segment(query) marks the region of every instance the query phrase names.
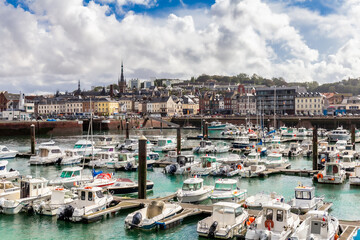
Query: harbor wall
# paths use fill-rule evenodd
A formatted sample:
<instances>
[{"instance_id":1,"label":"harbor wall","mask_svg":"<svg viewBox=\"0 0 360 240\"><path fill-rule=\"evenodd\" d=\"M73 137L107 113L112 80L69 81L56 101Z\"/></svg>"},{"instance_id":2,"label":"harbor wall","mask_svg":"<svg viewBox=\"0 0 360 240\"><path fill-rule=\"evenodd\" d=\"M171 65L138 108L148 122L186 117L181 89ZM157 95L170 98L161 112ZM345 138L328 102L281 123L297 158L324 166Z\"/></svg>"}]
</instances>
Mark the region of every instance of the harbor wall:
<instances>
[{"instance_id":1,"label":"harbor wall","mask_svg":"<svg viewBox=\"0 0 360 240\"><path fill-rule=\"evenodd\" d=\"M30 126L34 123L36 135L75 135L83 133L83 128L82 121L55 121L51 122L45 121L0 121L0 136L26 135L30 135Z\"/></svg>"}]
</instances>

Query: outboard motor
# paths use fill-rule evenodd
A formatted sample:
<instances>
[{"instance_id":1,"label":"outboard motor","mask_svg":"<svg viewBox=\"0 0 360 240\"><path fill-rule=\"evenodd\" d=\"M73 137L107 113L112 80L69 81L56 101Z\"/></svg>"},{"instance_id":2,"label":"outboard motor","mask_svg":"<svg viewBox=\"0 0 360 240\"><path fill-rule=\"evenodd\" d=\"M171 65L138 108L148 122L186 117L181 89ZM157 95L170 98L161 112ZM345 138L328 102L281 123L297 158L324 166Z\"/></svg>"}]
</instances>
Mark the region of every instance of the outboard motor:
<instances>
[{"instance_id":1,"label":"outboard motor","mask_svg":"<svg viewBox=\"0 0 360 240\"><path fill-rule=\"evenodd\" d=\"M288 153L288 157L291 157L292 155L292 151L289 151Z\"/></svg>"},{"instance_id":2,"label":"outboard motor","mask_svg":"<svg viewBox=\"0 0 360 240\"><path fill-rule=\"evenodd\" d=\"M10 168L9 172L11 172L15 171L15 169Z\"/></svg>"},{"instance_id":3,"label":"outboard motor","mask_svg":"<svg viewBox=\"0 0 360 240\"><path fill-rule=\"evenodd\" d=\"M174 165L170 165L168 169L168 173L170 174L174 174L175 173L177 169L176 165L172 164Z\"/></svg>"},{"instance_id":4,"label":"outboard motor","mask_svg":"<svg viewBox=\"0 0 360 240\"><path fill-rule=\"evenodd\" d=\"M210 227L209 230L208 237L213 238L214 238L216 229L218 225L218 222L216 221L214 221Z\"/></svg>"},{"instance_id":5,"label":"outboard motor","mask_svg":"<svg viewBox=\"0 0 360 240\"><path fill-rule=\"evenodd\" d=\"M134 215L132 220L132 224L137 225L141 222L142 218L142 216L140 212L136 212L138 213L134 213L136 214Z\"/></svg>"},{"instance_id":6,"label":"outboard motor","mask_svg":"<svg viewBox=\"0 0 360 240\"><path fill-rule=\"evenodd\" d=\"M74 208L70 205L69 205L65 207L63 211L63 213L62 211L59 215L59 219L62 220L68 220L72 217L74 210Z\"/></svg>"},{"instance_id":7,"label":"outboard motor","mask_svg":"<svg viewBox=\"0 0 360 240\"><path fill-rule=\"evenodd\" d=\"M129 161L125 167L125 171L126 169L127 171L132 170L133 166L134 165L130 162Z\"/></svg>"},{"instance_id":8,"label":"outboard motor","mask_svg":"<svg viewBox=\"0 0 360 240\"><path fill-rule=\"evenodd\" d=\"M56 160L56 164L59 165L60 165L63 158L60 158Z\"/></svg>"}]
</instances>

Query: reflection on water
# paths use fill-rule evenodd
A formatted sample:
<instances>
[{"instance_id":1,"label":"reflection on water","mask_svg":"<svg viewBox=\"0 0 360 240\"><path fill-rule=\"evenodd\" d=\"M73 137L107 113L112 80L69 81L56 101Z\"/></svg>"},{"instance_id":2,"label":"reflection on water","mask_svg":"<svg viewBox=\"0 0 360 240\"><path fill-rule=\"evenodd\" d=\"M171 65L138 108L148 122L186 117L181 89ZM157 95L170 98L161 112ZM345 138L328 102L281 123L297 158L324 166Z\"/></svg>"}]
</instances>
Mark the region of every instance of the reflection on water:
<instances>
[{"instance_id":1,"label":"reflection on water","mask_svg":"<svg viewBox=\"0 0 360 240\"><path fill-rule=\"evenodd\" d=\"M153 232L146 232L135 230L127 231L124 227L124 220L127 214L134 210L126 210L114 217L109 218L96 223L90 224L73 223L57 221L55 217L40 216L34 215L29 216L23 213L14 216L0 215L0 233L1 239L14 239L14 235L18 239L122 239L192 239L197 238L196 225L200 217L196 217L183 221L185 223L170 230ZM240 187L247 189L249 194L255 194L259 192L276 192L284 195L286 200L290 200L294 194L294 189L300 182L305 185L316 185L316 195L324 195L327 201L333 201L332 214L340 219L360 219L360 205L358 204L360 196L360 188L350 188L348 182L341 185L333 185L313 184L312 179L308 177L278 175L274 175L267 178L261 179L239 179ZM182 186L182 183L188 176L168 176L163 174L161 169L155 169L152 171L148 171L148 179L155 182L153 192L148 193L148 197L163 196L168 195L173 193ZM59 174L62 167L57 166L39 167L27 165L27 159L17 158L9 161L9 168L13 168L19 170L21 174L25 175L42 176L48 179L54 178ZM21 151L29 151L30 147L30 137L1 137L0 143L14 149ZM176 130L151 130L141 131L143 130L131 131L133 137L137 137L144 134L146 136L157 135L176 136ZM81 138L86 138L86 134L82 136L70 136L53 138L60 147L65 148L69 148L73 147L74 143ZM302 168L310 169L312 165L311 160L299 157L290 159L293 169ZM115 176L137 179L137 172L116 172ZM182 136L190 135L195 136L200 131L183 130ZM209 185L213 185L216 178L212 177L205 177L205 184ZM120 132L113 135L117 140L124 140L124 133ZM45 142L49 140L48 136L37 137L37 142ZM186 144L196 145L198 141L186 141ZM213 132L210 134L214 135L217 133ZM199 155L195 157L199 160ZM90 169L87 170L90 175Z\"/></svg>"}]
</instances>

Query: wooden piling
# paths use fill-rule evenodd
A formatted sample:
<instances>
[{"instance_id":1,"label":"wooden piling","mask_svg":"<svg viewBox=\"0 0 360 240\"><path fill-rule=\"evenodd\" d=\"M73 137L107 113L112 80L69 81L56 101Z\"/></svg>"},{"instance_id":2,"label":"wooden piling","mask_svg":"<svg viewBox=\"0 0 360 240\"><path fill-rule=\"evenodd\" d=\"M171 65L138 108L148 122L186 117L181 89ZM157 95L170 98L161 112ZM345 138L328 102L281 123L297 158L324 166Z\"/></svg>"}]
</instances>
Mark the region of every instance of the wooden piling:
<instances>
[{"instance_id":1,"label":"wooden piling","mask_svg":"<svg viewBox=\"0 0 360 240\"><path fill-rule=\"evenodd\" d=\"M34 155L35 155L35 125L33 124L32 123L30 127L31 141L31 154Z\"/></svg>"},{"instance_id":2,"label":"wooden piling","mask_svg":"<svg viewBox=\"0 0 360 240\"><path fill-rule=\"evenodd\" d=\"M139 153L138 172L138 198L141 199L146 199L146 191L147 185L146 187L147 175L147 165L146 161L147 153L147 140L145 136L141 136L139 139Z\"/></svg>"},{"instance_id":3,"label":"wooden piling","mask_svg":"<svg viewBox=\"0 0 360 240\"><path fill-rule=\"evenodd\" d=\"M205 125L205 129L206 135L205 136L205 140L208 140L209 135L208 137L209 134L208 127L209 123L206 122Z\"/></svg>"},{"instance_id":4,"label":"wooden piling","mask_svg":"<svg viewBox=\"0 0 360 240\"><path fill-rule=\"evenodd\" d=\"M177 129L177 149L176 147L177 151L177 155L180 155L181 153L181 129L179 126Z\"/></svg>"},{"instance_id":5,"label":"wooden piling","mask_svg":"<svg viewBox=\"0 0 360 240\"><path fill-rule=\"evenodd\" d=\"M353 148L354 151L355 149L355 126L353 123L351 126L351 141Z\"/></svg>"},{"instance_id":6,"label":"wooden piling","mask_svg":"<svg viewBox=\"0 0 360 240\"><path fill-rule=\"evenodd\" d=\"M129 123L130 122L126 121L126 139L129 139Z\"/></svg>"},{"instance_id":7,"label":"wooden piling","mask_svg":"<svg viewBox=\"0 0 360 240\"><path fill-rule=\"evenodd\" d=\"M312 139L313 143L313 170L318 170L318 165L317 161L318 157L318 133L317 126L316 124L313 128L313 141Z\"/></svg>"},{"instance_id":8,"label":"wooden piling","mask_svg":"<svg viewBox=\"0 0 360 240\"><path fill-rule=\"evenodd\" d=\"M202 123L203 130L202 128L203 132L203 139L205 139L206 131L205 129L207 128L205 128L206 122L203 118Z\"/></svg>"}]
</instances>

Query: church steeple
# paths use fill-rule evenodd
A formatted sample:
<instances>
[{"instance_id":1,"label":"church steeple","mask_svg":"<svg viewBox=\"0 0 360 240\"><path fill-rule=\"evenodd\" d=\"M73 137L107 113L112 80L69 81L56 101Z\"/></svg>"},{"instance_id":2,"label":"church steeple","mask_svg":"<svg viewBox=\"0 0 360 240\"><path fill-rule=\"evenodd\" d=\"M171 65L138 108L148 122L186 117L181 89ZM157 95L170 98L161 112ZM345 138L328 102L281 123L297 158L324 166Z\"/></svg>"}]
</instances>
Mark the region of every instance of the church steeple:
<instances>
[{"instance_id":1,"label":"church steeple","mask_svg":"<svg viewBox=\"0 0 360 240\"><path fill-rule=\"evenodd\" d=\"M81 91L80 84L80 78L78 81L78 91Z\"/></svg>"},{"instance_id":2,"label":"church steeple","mask_svg":"<svg viewBox=\"0 0 360 240\"><path fill-rule=\"evenodd\" d=\"M118 79L119 91L120 94L124 93L126 89L126 82L124 78L123 69L123 61L121 64L121 72L120 79Z\"/></svg>"}]
</instances>

